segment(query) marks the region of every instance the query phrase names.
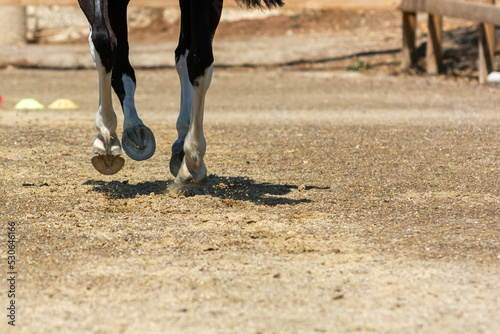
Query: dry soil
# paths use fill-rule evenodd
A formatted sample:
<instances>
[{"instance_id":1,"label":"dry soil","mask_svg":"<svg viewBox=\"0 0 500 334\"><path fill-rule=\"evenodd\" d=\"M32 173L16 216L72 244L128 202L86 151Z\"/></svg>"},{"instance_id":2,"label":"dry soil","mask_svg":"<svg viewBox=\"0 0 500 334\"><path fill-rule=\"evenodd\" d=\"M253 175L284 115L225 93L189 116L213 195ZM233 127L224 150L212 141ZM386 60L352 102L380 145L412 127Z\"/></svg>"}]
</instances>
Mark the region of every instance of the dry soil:
<instances>
[{"instance_id":1,"label":"dry soil","mask_svg":"<svg viewBox=\"0 0 500 334\"><path fill-rule=\"evenodd\" d=\"M16 332L23 333L493 333L500 329L500 139L499 88L459 80L324 70L264 69L217 69L207 99L205 130L208 143L206 162L210 175L207 185L176 187L168 170L170 146L176 138L175 124L180 90L174 70L138 71L137 99L140 115L157 136L157 153L145 163L127 160L123 171L113 176L102 176L91 167L90 154L95 132L93 120L97 104L97 74L93 71L1 70L0 88L4 103L0 111L0 201L2 281L2 333L15 332L7 324L7 222L16 222L17 250ZM14 111L13 106L22 97L32 97L47 105L57 98L69 98L79 105L79 110Z\"/></svg>"}]
</instances>

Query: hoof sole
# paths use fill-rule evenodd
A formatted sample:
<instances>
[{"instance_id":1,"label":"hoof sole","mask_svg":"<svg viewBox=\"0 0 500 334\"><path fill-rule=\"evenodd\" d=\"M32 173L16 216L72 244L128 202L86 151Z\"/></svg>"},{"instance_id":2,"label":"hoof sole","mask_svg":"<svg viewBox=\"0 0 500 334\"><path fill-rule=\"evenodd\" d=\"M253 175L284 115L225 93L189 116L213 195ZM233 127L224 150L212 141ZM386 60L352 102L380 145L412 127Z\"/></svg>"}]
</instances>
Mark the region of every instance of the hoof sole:
<instances>
[{"instance_id":1,"label":"hoof sole","mask_svg":"<svg viewBox=\"0 0 500 334\"><path fill-rule=\"evenodd\" d=\"M155 152L156 146L155 138L153 132L149 128L142 124L140 124L133 127L126 128L123 132L122 139L122 147L126 154L132 159L138 161L146 160L153 156Z\"/></svg>"},{"instance_id":2,"label":"hoof sole","mask_svg":"<svg viewBox=\"0 0 500 334\"><path fill-rule=\"evenodd\" d=\"M110 155L104 155L94 154L91 159L92 164L96 170L105 175L112 175L117 173L123 167L125 162L124 158L120 155L116 156Z\"/></svg>"}]
</instances>

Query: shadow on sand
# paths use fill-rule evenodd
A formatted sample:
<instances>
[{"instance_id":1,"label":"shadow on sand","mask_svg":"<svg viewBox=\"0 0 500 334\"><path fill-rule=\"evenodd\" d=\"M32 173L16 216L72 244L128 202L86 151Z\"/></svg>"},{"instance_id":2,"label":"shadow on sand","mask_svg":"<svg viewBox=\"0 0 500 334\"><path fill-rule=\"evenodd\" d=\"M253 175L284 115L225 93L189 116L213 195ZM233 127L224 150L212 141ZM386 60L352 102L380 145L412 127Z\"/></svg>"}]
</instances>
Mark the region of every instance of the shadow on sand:
<instances>
[{"instance_id":1,"label":"shadow on sand","mask_svg":"<svg viewBox=\"0 0 500 334\"><path fill-rule=\"evenodd\" d=\"M327 191L328 187L322 188L310 186L300 187L295 185L264 183L258 183L248 178L238 177L222 177L215 175L210 175L206 184L202 185L178 185L171 181L164 181L142 182L135 184L131 184L126 181L108 181L88 180L83 184L93 186L92 190L104 194L107 198L112 199L134 198L138 196L143 196L153 194L169 194L178 197L190 197L200 195L207 195L216 198L250 202L260 205L272 206L281 205L289 205L313 202L309 199L303 198L295 199L284 197L294 190L322 189Z\"/></svg>"}]
</instances>

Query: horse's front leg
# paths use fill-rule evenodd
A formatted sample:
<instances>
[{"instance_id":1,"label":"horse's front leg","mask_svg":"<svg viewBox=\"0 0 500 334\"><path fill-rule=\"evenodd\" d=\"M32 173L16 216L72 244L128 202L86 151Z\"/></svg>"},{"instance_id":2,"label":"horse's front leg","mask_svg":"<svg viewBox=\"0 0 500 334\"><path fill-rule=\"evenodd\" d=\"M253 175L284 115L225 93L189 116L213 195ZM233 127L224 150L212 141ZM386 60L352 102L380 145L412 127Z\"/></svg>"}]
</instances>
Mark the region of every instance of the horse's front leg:
<instances>
[{"instance_id":1,"label":"horse's front leg","mask_svg":"<svg viewBox=\"0 0 500 334\"><path fill-rule=\"evenodd\" d=\"M104 25L97 24L91 27L91 32L89 40L92 55L99 77L99 107L95 119L95 124L98 134L93 146L93 154L91 161L94 167L103 174L110 175L117 173L124 165L124 160L119 140L116 133L117 122L117 118L112 106L111 85L111 73L113 57L113 49L116 42L112 33L108 31Z\"/></svg>"},{"instance_id":2,"label":"horse's front leg","mask_svg":"<svg viewBox=\"0 0 500 334\"><path fill-rule=\"evenodd\" d=\"M206 142L203 130L204 106L206 93L210 85L214 66L210 64L201 75L196 78L195 82L191 84L191 109L189 127L188 131L184 140L183 149L184 154L175 182L178 183L204 183L207 177L207 170L204 163L203 158L206 152Z\"/></svg>"},{"instance_id":3,"label":"horse's front leg","mask_svg":"<svg viewBox=\"0 0 500 334\"><path fill-rule=\"evenodd\" d=\"M180 80L181 86L181 102L180 113L176 125L178 134L178 138L172 147L172 156L170 162L170 171L176 177L175 183L202 183L206 180L207 172L203 159L206 151L206 142L204 137L203 128L204 102L206 93L209 87L213 70L211 63L204 73L196 77L196 81L191 82L187 62L189 51L180 47L176 50L177 56L176 65Z\"/></svg>"},{"instance_id":4,"label":"horse's front leg","mask_svg":"<svg viewBox=\"0 0 500 334\"><path fill-rule=\"evenodd\" d=\"M115 91L124 91L124 96L119 96L123 110L124 118L122 141L123 148L128 156L133 159L139 161L148 159L153 156L156 146L155 138L153 133L143 122L139 117L134 103L135 83L135 77L125 73L119 73L120 77L117 83L113 77L113 87L115 87Z\"/></svg>"},{"instance_id":5,"label":"horse's front leg","mask_svg":"<svg viewBox=\"0 0 500 334\"><path fill-rule=\"evenodd\" d=\"M143 122L139 117L136 109L134 99L136 87L136 80L135 73L129 61L129 49L127 27L127 1L115 1L110 3L110 23L117 40L116 62L112 72L112 85L120 101L124 114L124 118L122 140L122 145L125 152L129 157L135 160L145 160L149 158L154 154L156 146L154 134Z\"/></svg>"},{"instance_id":6,"label":"horse's front leg","mask_svg":"<svg viewBox=\"0 0 500 334\"><path fill-rule=\"evenodd\" d=\"M203 160L206 150L206 143L203 131L203 125L205 98L206 93L210 85L213 71L213 61L212 40L220 18L222 7L222 0L216 0L204 1L199 0L195 1L181 1L181 34L178 47L176 51L176 65L181 84L181 108L177 124L178 138L172 148L172 156L169 168L176 178L175 183L204 183L207 177L207 171Z\"/></svg>"}]
</instances>

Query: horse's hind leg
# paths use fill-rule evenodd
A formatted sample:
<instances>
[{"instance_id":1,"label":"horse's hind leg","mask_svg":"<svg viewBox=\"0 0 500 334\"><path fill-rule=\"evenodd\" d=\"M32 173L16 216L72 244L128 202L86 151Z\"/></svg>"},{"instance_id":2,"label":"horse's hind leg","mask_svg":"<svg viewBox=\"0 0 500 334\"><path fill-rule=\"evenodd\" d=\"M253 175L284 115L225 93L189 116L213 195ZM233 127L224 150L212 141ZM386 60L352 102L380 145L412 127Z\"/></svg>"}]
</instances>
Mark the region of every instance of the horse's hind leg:
<instances>
[{"instance_id":1,"label":"horse's hind leg","mask_svg":"<svg viewBox=\"0 0 500 334\"><path fill-rule=\"evenodd\" d=\"M127 1L114 1L110 3L110 24L117 38L116 62L113 68L112 75L112 85L120 101L123 110L124 116L122 143L123 148L128 156L135 160L144 160L149 158L155 153L155 138L152 132L142 121L139 117L136 109L134 99L136 84L136 80L134 71L129 61L129 49L127 27Z\"/></svg>"},{"instance_id":2,"label":"horse's hind leg","mask_svg":"<svg viewBox=\"0 0 500 334\"><path fill-rule=\"evenodd\" d=\"M222 0L201 0L187 1L181 0L181 35L178 48L176 50L176 65L181 83L181 109L177 123L178 139L172 147L172 157L170 165L171 172L176 176L176 183L201 183L205 181L207 173L203 159L206 149L206 143L203 132L203 120L205 95L210 85L213 69L212 39L220 19L222 7Z\"/></svg>"},{"instance_id":3,"label":"horse's hind leg","mask_svg":"<svg viewBox=\"0 0 500 334\"><path fill-rule=\"evenodd\" d=\"M181 34L179 45L176 50L176 67L180 82L181 88L181 99L180 112L176 124L178 134L178 138L172 146L172 155L170 161L170 170L173 176L177 176L184 157L184 141L189 130L190 119L191 115L192 91L188 72L186 59L188 51L185 45L185 42Z\"/></svg>"}]
</instances>

